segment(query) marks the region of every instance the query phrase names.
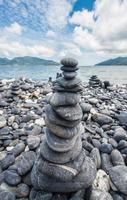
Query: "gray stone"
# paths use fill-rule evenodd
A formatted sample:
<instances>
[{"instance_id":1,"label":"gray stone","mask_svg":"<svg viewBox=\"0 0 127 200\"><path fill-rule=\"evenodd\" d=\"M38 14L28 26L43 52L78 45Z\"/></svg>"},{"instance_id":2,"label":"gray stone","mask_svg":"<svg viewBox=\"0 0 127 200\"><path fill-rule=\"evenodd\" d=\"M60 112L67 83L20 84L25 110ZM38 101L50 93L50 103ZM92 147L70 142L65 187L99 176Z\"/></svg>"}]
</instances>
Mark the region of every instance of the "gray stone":
<instances>
[{"instance_id":1,"label":"gray stone","mask_svg":"<svg viewBox=\"0 0 127 200\"><path fill-rule=\"evenodd\" d=\"M11 151L11 153L13 153L15 157L16 157L21 154L24 150L25 148L25 144L22 142L21 142L15 146Z\"/></svg>"},{"instance_id":2,"label":"gray stone","mask_svg":"<svg viewBox=\"0 0 127 200\"><path fill-rule=\"evenodd\" d=\"M6 170L4 173L4 178L6 183L12 186L16 186L17 185L21 182L21 178L17 173L16 171L12 170Z\"/></svg>"},{"instance_id":3,"label":"gray stone","mask_svg":"<svg viewBox=\"0 0 127 200\"><path fill-rule=\"evenodd\" d=\"M70 89L75 87L79 85L80 85L81 81L80 79L76 78L69 80L67 80L62 77L61 77L57 79L56 78L56 83L57 83L62 87Z\"/></svg>"},{"instance_id":4,"label":"gray stone","mask_svg":"<svg viewBox=\"0 0 127 200\"><path fill-rule=\"evenodd\" d=\"M117 115L117 119L118 119L121 125L123 125L127 126L127 112L125 111L121 111L119 115Z\"/></svg>"},{"instance_id":5,"label":"gray stone","mask_svg":"<svg viewBox=\"0 0 127 200\"><path fill-rule=\"evenodd\" d=\"M55 83L53 87L54 91L61 92L75 93L81 92L83 90L83 86L80 84L73 88L65 88L61 86L57 83Z\"/></svg>"},{"instance_id":6,"label":"gray stone","mask_svg":"<svg viewBox=\"0 0 127 200\"><path fill-rule=\"evenodd\" d=\"M46 141L47 140L43 140L40 148L41 153L44 158L49 161L53 163L62 164L63 164L75 159L80 153L82 149L82 145L80 137L78 137L75 143L75 144L72 149L66 152L58 152L54 151L51 149L49 147Z\"/></svg>"},{"instance_id":7,"label":"gray stone","mask_svg":"<svg viewBox=\"0 0 127 200\"><path fill-rule=\"evenodd\" d=\"M87 188L92 184L94 179L95 179L96 173L96 168L93 162L90 158L86 157L82 166L82 169L78 175L70 181L66 182L67 181L63 182L62 180L62 182L50 177L44 175L39 172L35 164L34 166L32 174L32 182L35 188L38 189L43 189L47 191L58 192L71 192L76 191L82 188Z\"/></svg>"},{"instance_id":8,"label":"gray stone","mask_svg":"<svg viewBox=\"0 0 127 200\"><path fill-rule=\"evenodd\" d=\"M90 200L113 200L112 196L107 192L103 192L98 190L92 190L91 197L90 195Z\"/></svg>"},{"instance_id":9,"label":"gray stone","mask_svg":"<svg viewBox=\"0 0 127 200\"><path fill-rule=\"evenodd\" d=\"M53 108L58 115L64 119L70 121L81 120L83 115L82 112L82 110L79 104L74 105L76 106L63 106L55 107Z\"/></svg>"},{"instance_id":10,"label":"gray stone","mask_svg":"<svg viewBox=\"0 0 127 200\"><path fill-rule=\"evenodd\" d=\"M23 175L27 174L31 169L34 163L36 156L35 152L31 151L27 151L29 152L23 152L18 158L16 164L16 166L18 174L22 176Z\"/></svg>"},{"instance_id":11,"label":"gray stone","mask_svg":"<svg viewBox=\"0 0 127 200\"><path fill-rule=\"evenodd\" d=\"M64 78L68 80L75 78L77 75L77 73L75 72L65 72L64 70L63 74Z\"/></svg>"},{"instance_id":12,"label":"gray stone","mask_svg":"<svg viewBox=\"0 0 127 200\"><path fill-rule=\"evenodd\" d=\"M74 137L70 139L65 139L65 138L63 139L53 134L50 130L46 128L45 131L46 137L46 141L49 147L53 150L57 152L66 152L70 150L74 147L77 137L81 136L78 134Z\"/></svg>"},{"instance_id":13,"label":"gray stone","mask_svg":"<svg viewBox=\"0 0 127 200\"><path fill-rule=\"evenodd\" d=\"M110 117L106 115L97 113L93 115L92 118L95 122L99 123L100 125L109 124L113 122L113 119Z\"/></svg>"},{"instance_id":14,"label":"gray stone","mask_svg":"<svg viewBox=\"0 0 127 200\"><path fill-rule=\"evenodd\" d=\"M109 177L110 175L111 180L118 190L119 191L124 194L127 195L127 166L119 165L120 166L115 166L111 168L109 172Z\"/></svg>"},{"instance_id":15,"label":"gray stone","mask_svg":"<svg viewBox=\"0 0 127 200\"><path fill-rule=\"evenodd\" d=\"M121 165L125 165L125 163L121 153L116 149L114 149L111 153L111 160L114 166Z\"/></svg>"},{"instance_id":16,"label":"gray stone","mask_svg":"<svg viewBox=\"0 0 127 200\"><path fill-rule=\"evenodd\" d=\"M62 66L60 69L65 72L74 72L78 70L80 68L76 67L70 67Z\"/></svg>"},{"instance_id":17,"label":"gray stone","mask_svg":"<svg viewBox=\"0 0 127 200\"><path fill-rule=\"evenodd\" d=\"M88 103L84 103L82 102L80 103L83 113L89 113L92 107L92 105Z\"/></svg>"},{"instance_id":18,"label":"gray stone","mask_svg":"<svg viewBox=\"0 0 127 200\"><path fill-rule=\"evenodd\" d=\"M100 168L101 164L101 159L99 150L97 148L93 148L91 152L90 151L90 156L91 158L94 162L98 170Z\"/></svg>"},{"instance_id":19,"label":"gray stone","mask_svg":"<svg viewBox=\"0 0 127 200\"><path fill-rule=\"evenodd\" d=\"M69 121L68 123L68 120L63 119L58 116L55 112L56 111L53 111L52 107L49 105L48 104L45 108L45 112L48 119L50 123L52 123L58 125L69 127L73 127L77 125L80 121L81 120L70 121L72 122Z\"/></svg>"},{"instance_id":20,"label":"gray stone","mask_svg":"<svg viewBox=\"0 0 127 200\"><path fill-rule=\"evenodd\" d=\"M64 164L54 164L47 161L40 156L39 157L37 161L36 162L36 166L41 173L51 177L60 181L66 181L71 180L80 173L80 172L82 168L83 163L86 157L85 153L86 152L82 151L75 160L69 162Z\"/></svg>"},{"instance_id":21,"label":"gray stone","mask_svg":"<svg viewBox=\"0 0 127 200\"><path fill-rule=\"evenodd\" d=\"M81 123L76 125L77 126L71 127L60 126L55 124L50 123L50 122L46 116L45 118L46 125L56 136L67 139L74 137L78 134L82 134L84 130L84 129Z\"/></svg>"},{"instance_id":22,"label":"gray stone","mask_svg":"<svg viewBox=\"0 0 127 200\"><path fill-rule=\"evenodd\" d=\"M7 154L0 162L2 169L4 170L8 168L10 166L15 162L15 158L13 153L9 152Z\"/></svg>"},{"instance_id":23,"label":"gray stone","mask_svg":"<svg viewBox=\"0 0 127 200\"><path fill-rule=\"evenodd\" d=\"M0 128L2 128L6 126L6 118L2 116L0 116Z\"/></svg>"},{"instance_id":24,"label":"gray stone","mask_svg":"<svg viewBox=\"0 0 127 200\"><path fill-rule=\"evenodd\" d=\"M10 192L3 190L0 189L0 200L16 200L15 195L11 192Z\"/></svg>"},{"instance_id":25,"label":"gray stone","mask_svg":"<svg viewBox=\"0 0 127 200\"><path fill-rule=\"evenodd\" d=\"M67 67L76 67L78 65L78 61L73 58L64 58L61 60L61 64Z\"/></svg>"},{"instance_id":26,"label":"gray stone","mask_svg":"<svg viewBox=\"0 0 127 200\"><path fill-rule=\"evenodd\" d=\"M113 149L112 145L107 143L102 143L100 147L100 150L101 152L110 154Z\"/></svg>"},{"instance_id":27,"label":"gray stone","mask_svg":"<svg viewBox=\"0 0 127 200\"><path fill-rule=\"evenodd\" d=\"M16 189L16 196L19 197L27 197L29 194L29 187L25 184L21 183L23 184L19 184Z\"/></svg>"},{"instance_id":28,"label":"gray stone","mask_svg":"<svg viewBox=\"0 0 127 200\"><path fill-rule=\"evenodd\" d=\"M109 154L103 153L101 155L101 168L108 174L110 169L113 167L113 166L111 162Z\"/></svg>"},{"instance_id":29,"label":"gray stone","mask_svg":"<svg viewBox=\"0 0 127 200\"><path fill-rule=\"evenodd\" d=\"M114 137L113 138L118 142L123 139L126 140L127 140L127 134L125 130L121 127L117 127L115 130Z\"/></svg>"},{"instance_id":30,"label":"gray stone","mask_svg":"<svg viewBox=\"0 0 127 200\"><path fill-rule=\"evenodd\" d=\"M40 143L40 138L37 136L32 136L32 135L28 137L27 142L28 146L30 150L36 149L39 145Z\"/></svg>"},{"instance_id":31,"label":"gray stone","mask_svg":"<svg viewBox=\"0 0 127 200\"><path fill-rule=\"evenodd\" d=\"M61 92L57 92L53 94L50 100L50 104L55 107L58 106L67 106L71 105L71 106L76 104L80 101L81 97L80 94L72 93L65 93L67 92L63 93Z\"/></svg>"}]
</instances>

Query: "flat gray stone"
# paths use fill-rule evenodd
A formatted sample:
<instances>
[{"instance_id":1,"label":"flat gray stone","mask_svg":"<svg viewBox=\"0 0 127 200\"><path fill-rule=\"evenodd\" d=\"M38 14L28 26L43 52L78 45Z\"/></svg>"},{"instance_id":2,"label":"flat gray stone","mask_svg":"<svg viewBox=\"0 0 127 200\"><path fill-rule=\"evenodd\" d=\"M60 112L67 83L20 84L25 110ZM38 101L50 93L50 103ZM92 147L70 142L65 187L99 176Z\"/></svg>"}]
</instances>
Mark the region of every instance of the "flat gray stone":
<instances>
[{"instance_id":1,"label":"flat gray stone","mask_svg":"<svg viewBox=\"0 0 127 200\"><path fill-rule=\"evenodd\" d=\"M74 127L67 127L54 124L50 123L50 122L47 117L46 115L45 120L46 126L57 136L63 138L68 139L73 137L77 135L78 134L82 134L84 132L84 128L82 124L80 123L78 124Z\"/></svg>"},{"instance_id":2,"label":"flat gray stone","mask_svg":"<svg viewBox=\"0 0 127 200\"><path fill-rule=\"evenodd\" d=\"M16 186L17 185L21 182L21 178L16 171L12 170L6 170L4 173L4 179L6 183L12 186Z\"/></svg>"},{"instance_id":3,"label":"flat gray stone","mask_svg":"<svg viewBox=\"0 0 127 200\"><path fill-rule=\"evenodd\" d=\"M58 152L54 151L50 148L49 147L45 139L42 142L40 149L41 155L47 160L53 163L64 164L73 160L79 155L82 149L82 146L81 139L82 138L78 137L75 143L75 144L72 149L66 152Z\"/></svg>"},{"instance_id":4,"label":"flat gray stone","mask_svg":"<svg viewBox=\"0 0 127 200\"><path fill-rule=\"evenodd\" d=\"M80 101L81 97L81 96L80 94L70 93L64 92L66 93L61 92L58 92L54 93L50 99L50 104L55 107L58 106L67 106L71 105L71 106L76 104Z\"/></svg>"},{"instance_id":5,"label":"flat gray stone","mask_svg":"<svg viewBox=\"0 0 127 200\"><path fill-rule=\"evenodd\" d=\"M68 120L63 119L59 116L57 115L55 111L54 111L50 105L46 105L48 106L45 106L45 112L47 117L49 121L49 122L54 124L63 126L68 127L73 127L77 125L80 121L81 120L70 121L66 121Z\"/></svg>"},{"instance_id":6,"label":"flat gray stone","mask_svg":"<svg viewBox=\"0 0 127 200\"><path fill-rule=\"evenodd\" d=\"M59 84L61 87L68 88L70 89L75 87L78 86L81 82L82 81L78 78L76 78L69 80L64 79L66 78L61 77L57 79L56 80L55 82Z\"/></svg>"},{"instance_id":7,"label":"flat gray stone","mask_svg":"<svg viewBox=\"0 0 127 200\"><path fill-rule=\"evenodd\" d=\"M86 157L82 166L82 168L79 174L72 179L73 180L67 181L59 181L55 179L45 175L40 172L39 171L36 167L36 165L34 165L32 172L31 180L32 180L33 185L36 189L40 189L40 190L44 189L45 191L56 192L73 192L82 189L88 188L93 182L96 176L96 169L95 165L92 160L88 157Z\"/></svg>"},{"instance_id":8,"label":"flat gray stone","mask_svg":"<svg viewBox=\"0 0 127 200\"><path fill-rule=\"evenodd\" d=\"M65 138L63 139L53 134L50 130L46 128L45 131L46 140L49 147L53 150L57 152L65 152L71 150L75 144L77 137L81 136L78 134L72 138L70 139L65 139Z\"/></svg>"},{"instance_id":9,"label":"flat gray stone","mask_svg":"<svg viewBox=\"0 0 127 200\"><path fill-rule=\"evenodd\" d=\"M75 78L77 76L77 72L65 72L64 70L63 74L64 78L68 80L71 79Z\"/></svg>"},{"instance_id":10,"label":"flat gray stone","mask_svg":"<svg viewBox=\"0 0 127 200\"><path fill-rule=\"evenodd\" d=\"M74 67L78 65L78 61L76 59L72 58L64 58L61 60L61 64L67 67Z\"/></svg>"},{"instance_id":11,"label":"flat gray stone","mask_svg":"<svg viewBox=\"0 0 127 200\"><path fill-rule=\"evenodd\" d=\"M43 156L38 157L38 158L35 164L38 169L41 173L51 177L60 181L66 181L71 180L80 173L82 166L86 156L84 151L82 149L82 151L76 159L65 164L55 164L54 162L54 164L45 160L45 159L41 157Z\"/></svg>"},{"instance_id":12,"label":"flat gray stone","mask_svg":"<svg viewBox=\"0 0 127 200\"><path fill-rule=\"evenodd\" d=\"M127 195L127 166L119 165L120 166L115 166L111 168L109 172L109 177L110 175L111 180L118 190L119 191L124 194Z\"/></svg>"},{"instance_id":13,"label":"flat gray stone","mask_svg":"<svg viewBox=\"0 0 127 200\"><path fill-rule=\"evenodd\" d=\"M74 105L76 106L65 106L53 107L53 108L58 115L64 119L70 121L81 120L83 115L82 110L79 104Z\"/></svg>"},{"instance_id":14,"label":"flat gray stone","mask_svg":"<svg viewBox=\"0 0 127 200\"><path fill-rule=\"evenodd\" d=\"M66 88L62 87L57 83L58 84L55 83L53 87L53 90L56 91L61 92L65 92L76 93L80 92L84 89L82 85L81 84L73 88Z\"/></svg>"}]
</instances>

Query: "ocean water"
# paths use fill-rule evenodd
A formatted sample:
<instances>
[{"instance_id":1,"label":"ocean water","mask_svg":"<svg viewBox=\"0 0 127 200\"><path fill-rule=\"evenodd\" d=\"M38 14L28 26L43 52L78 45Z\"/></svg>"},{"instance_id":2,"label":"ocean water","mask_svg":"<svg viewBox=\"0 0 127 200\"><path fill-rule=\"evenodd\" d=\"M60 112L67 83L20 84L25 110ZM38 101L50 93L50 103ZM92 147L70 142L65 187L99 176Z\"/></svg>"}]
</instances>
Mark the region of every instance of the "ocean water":
<instances>
[{"instance_id":1,"label":"ocean water","mask_svg":"<svg viewBox=\"0 0 127 200\"><path fill-rule=\"evenodd\" d=\"M52 77L54 81L56 77L56 73L59 72L60 74L60 66L25 66L17 65L15 66L0 66L0 79L17 78L15 79L22 77L30 78L34 80L38 80L47 81L49 77ZM127 84L127 66L84 66L80 66L79 69L78 74L80 78L81 78L83 82L88 82L89 78L93 75L97 75L101 81L107 80L114 84Z\"/></svg>"}]
</instances>

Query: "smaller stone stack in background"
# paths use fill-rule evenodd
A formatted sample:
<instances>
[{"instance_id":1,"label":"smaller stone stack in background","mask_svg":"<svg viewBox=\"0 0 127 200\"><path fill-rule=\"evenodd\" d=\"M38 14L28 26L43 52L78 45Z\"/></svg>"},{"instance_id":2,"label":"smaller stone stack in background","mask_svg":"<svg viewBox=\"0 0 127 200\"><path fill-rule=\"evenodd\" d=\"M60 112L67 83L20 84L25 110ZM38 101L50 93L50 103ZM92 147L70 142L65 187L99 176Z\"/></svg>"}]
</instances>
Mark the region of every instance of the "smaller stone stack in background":
<instances>
[{"instance_id":1,"label":"smaller stone stack in background","mask_svg":"<svg viewBox=\"0 0 127 200\"><path fill-rule=\"evenodd\" d=\"M45 120L46 124L45 133L45 137L42 142L40 147L40 151L38 154L37 159L33 168L31 177L32 183L35 189L40 190L45 190L53 192L71 192L76 191L82 188L88 188L92 183L96 175L96 169L95 165L91 159L87 157L83 148L82 147L81 135L84 131L81 121L82 117L82 110L79 103L81 99L82 84L80 79L76 77L78 68L78 62L74 59L66 58L61 61L62 66L61 68L63 77L57 78L54 83L53 90L54 92L49 101L49 104L45 108Z\"/></svg>"},{"instance_id":2,"label":"smaller stone stack in background","mask_svg":"<svg viewBox=\"0 0 127 200\"><path fill-rule=\"evenodd\" d=\"M94 88L101 86L101 82L96 75L94 75L90 77L89 82L89 86L93 87Z\"/></svg>"},{"instance_id":3,"label":"smaller stone stack in background","mask_svg":"<svg viewBox=\"0 0 127 200\"><path fill-rule=\"evenodd\" d=\"M5 85L2 81L1 79L0 81L0 92L4 92L5 88L6 89Z\"/></svg>"},{"instance_id":4,"label":"smaller stone stack in background","mask_svg":"<svg viewBox=\"0 0 127 200\"><path fill-rule=\"evenodd\" d=\"M18 96L19 95L21 90L20 89L20 84L17 82L18 83L14 82L11 86L11 94L14 96Z\"/></svg>"}]
</instances>

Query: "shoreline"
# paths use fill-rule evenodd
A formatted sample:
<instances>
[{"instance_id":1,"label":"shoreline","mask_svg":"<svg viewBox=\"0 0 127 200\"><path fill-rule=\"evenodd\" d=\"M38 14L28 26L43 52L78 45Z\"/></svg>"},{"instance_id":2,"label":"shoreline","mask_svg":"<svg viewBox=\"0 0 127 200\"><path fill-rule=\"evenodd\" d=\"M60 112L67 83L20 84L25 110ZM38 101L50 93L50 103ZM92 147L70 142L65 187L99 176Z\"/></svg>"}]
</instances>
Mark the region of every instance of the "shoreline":
<instances>
[{"instance_id":1,"label":"shoreline","mask_svg":"<svg viewBox=\"0 0 127 200\"><path fill-rule=\"evenodd\" d=\"M4 198L7 194L12 200L19 199L31 200L39 198L48 199L60 199L64 198L67 200L72 200L77 198L83 200L83 198L93 200L97 195L100 196L100 200L107 198L107 199L112 200L115 196L124 200L127 196L127 183L126 179L127 175L127 84L118 86L113 85L106 89L101 87L93 88L88 85L83 85L84 89L82 95L80 105L82 109L83 115L82 123L84 128L84 132L82 135L83 146L85 153L91 157L95 163L98 171L96 178L91 188L86 191L78 192L67 195L69 194L56 194L45 192L39 192L34 190L31 184L30 175L40 144L44 137L44 131L45 123L44 119L45 115L44 107L48 102L52 93L52 83L31 80L29 79L21 78L17 80L13 79L5 79L0 81L0 164L0 196L4 190Z\"/></svg>"}]
</instances>

